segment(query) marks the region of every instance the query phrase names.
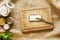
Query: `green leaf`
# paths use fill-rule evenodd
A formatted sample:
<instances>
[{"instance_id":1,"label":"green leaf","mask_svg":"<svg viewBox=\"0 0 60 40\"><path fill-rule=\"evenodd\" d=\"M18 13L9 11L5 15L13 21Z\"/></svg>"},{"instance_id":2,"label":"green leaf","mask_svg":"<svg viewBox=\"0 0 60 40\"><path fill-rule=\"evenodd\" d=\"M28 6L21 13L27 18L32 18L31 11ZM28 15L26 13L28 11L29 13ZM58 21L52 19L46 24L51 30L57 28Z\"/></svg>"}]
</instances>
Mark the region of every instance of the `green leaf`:
<instances>
[{"instance_id":1,"label":"green leaf","mask_svg":"<svg viewBox=\"0 0 60 40\"><path fill-rule=\"evenodd\" d=\"M5 40L12 40L11 36L13 35L10 33L2 33L1 35L0 33L0 37L4 38L2 39Z\"/></svg>"}]
</instances>

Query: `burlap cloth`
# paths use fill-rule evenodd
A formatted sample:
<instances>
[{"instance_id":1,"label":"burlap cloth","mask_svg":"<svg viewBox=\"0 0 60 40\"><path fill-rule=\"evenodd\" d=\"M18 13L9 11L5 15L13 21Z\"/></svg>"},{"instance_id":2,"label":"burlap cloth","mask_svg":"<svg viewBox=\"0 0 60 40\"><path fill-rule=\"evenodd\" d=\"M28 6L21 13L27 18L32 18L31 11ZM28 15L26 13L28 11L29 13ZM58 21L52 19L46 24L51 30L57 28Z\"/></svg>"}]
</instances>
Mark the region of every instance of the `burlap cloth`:
<instances>
[{"instance_id":1,"label":"burlap cloth","mask_svg":"<svg viewBox=\"0 0 60 40\"><path fill-rule=\"evenodd\" d=\"M47 30L47 31L34 32L34 33L26 33L26 34L22 33L22 31L21 31L21 26L20 26L20 16L19 15L20 15L20 12L22 8L26 7L28 4L27 4L28 3L27 0L12 0L12 1L15 4L15 8L11 11L11 14L14 19L14 24L12 29L14 28L15 29L19 30L21 32L20 35L17 34L17 35L16 34L15 35L13 34L14 36L12 36L13 40L60 40L58 36L55 37L47 38L47 39L43 38L44 35L51 31L50 30ZM36 6L37 4L34 3L34 6ZM40 0L37 0L38 3ZM43 1L43 0L42 0ZM30 4L29 4L30 5ZM38 4L39 5L39 4ZM58 26L59 26L59 25Z\"/></svg>"}]
</instances>

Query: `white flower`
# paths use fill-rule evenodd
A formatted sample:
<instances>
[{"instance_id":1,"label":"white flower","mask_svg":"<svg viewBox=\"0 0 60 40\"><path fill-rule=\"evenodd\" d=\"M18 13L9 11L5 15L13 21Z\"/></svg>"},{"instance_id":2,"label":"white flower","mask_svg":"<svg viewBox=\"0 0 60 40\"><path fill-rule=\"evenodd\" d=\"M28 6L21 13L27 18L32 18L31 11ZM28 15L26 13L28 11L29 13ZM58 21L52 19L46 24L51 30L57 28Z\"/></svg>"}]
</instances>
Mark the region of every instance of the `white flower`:
<instances>
[{"instance_id":1,"label":"white flower","mask_svg":"<svg viewBox=\"0 0 60 40\"><path fill-rule=\"evenodd\" d=\"M0 9L0 15L1 15L5 17L9 15L10 11L10 9L5 6L1 6Z\"/></svg>"},{"instance_id":2,"label":"white flower","mask_svg":"<svg viewBox=\"0 0 60 40\"><path fill-rule=\"evenodd\" d=\"M10 27L10 25L8 24L6 24L2 27L6 30L8 30Z\"/></svg>"}]
</instances>

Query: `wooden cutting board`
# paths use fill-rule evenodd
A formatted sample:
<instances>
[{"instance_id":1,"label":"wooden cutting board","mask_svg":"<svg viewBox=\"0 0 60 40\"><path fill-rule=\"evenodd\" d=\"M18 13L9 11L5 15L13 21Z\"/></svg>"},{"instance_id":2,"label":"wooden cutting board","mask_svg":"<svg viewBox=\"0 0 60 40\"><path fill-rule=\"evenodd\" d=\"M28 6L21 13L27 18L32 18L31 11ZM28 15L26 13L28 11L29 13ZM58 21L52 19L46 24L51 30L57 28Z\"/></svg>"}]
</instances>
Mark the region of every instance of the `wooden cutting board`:
<instances>
[{"instance_id":1,"label":"wooden cutting board","mask_svg":"<svg viewBox=\"0 0 60 40\"><path fill-rule=\"evenodd\" d=\"M20 23L22 24L20 24L22 28L22 31L25 32L34 31L43 30L52 29L53 27L53 25L51 24L46 23L42 21L41 21L34 18L38 18L42 17L43 19L48 21L49 22L53 23L52 19L52 15L51 10L49 4L47 7L45 3L45 6L44 3L42 4L46 7L41 6L39 7L27 7L21 10L20 15Z\"/></svg>"}]
</instances>

